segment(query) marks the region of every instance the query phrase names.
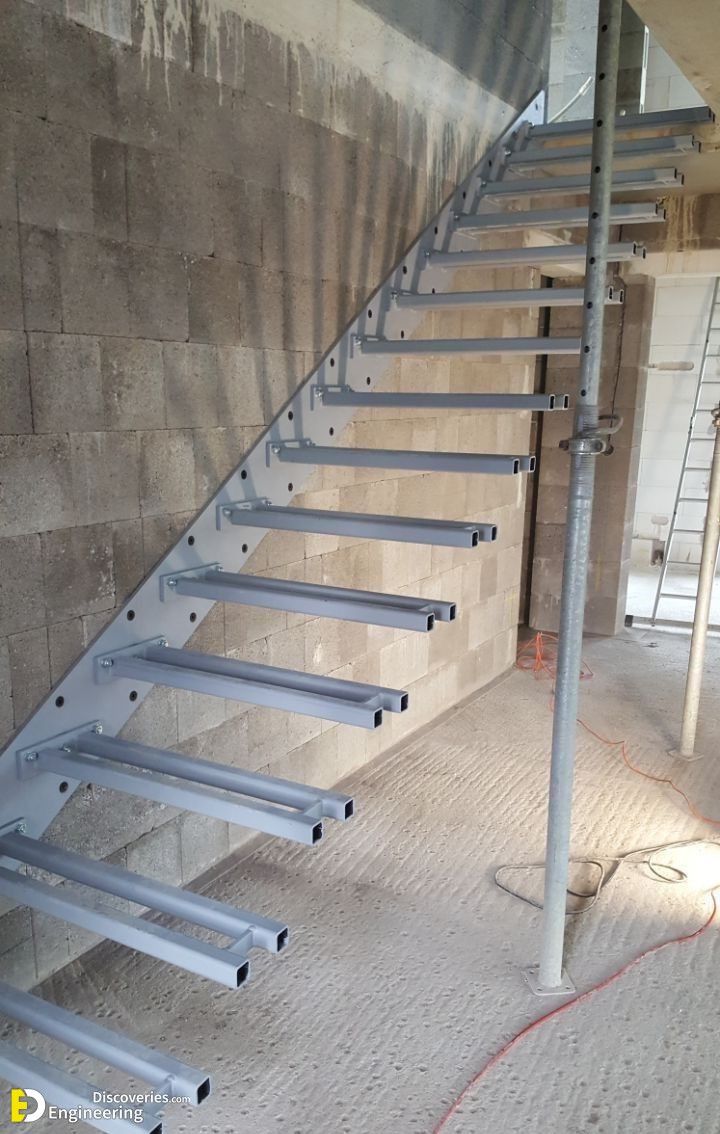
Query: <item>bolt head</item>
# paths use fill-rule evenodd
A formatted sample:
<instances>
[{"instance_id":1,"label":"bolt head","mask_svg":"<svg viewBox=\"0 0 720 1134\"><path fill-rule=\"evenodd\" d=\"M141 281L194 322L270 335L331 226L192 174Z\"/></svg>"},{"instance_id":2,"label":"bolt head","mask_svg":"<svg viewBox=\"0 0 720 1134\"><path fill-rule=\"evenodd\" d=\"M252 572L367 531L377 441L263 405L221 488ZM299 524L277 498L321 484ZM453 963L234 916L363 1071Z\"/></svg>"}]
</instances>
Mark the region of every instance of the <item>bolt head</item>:
<instances>
[{"instance_id":1,"label":"bolt head","mask_svg":"<svg viewBox=\"0 0 720 1134\"><path fill-rule=\"evenodd\" d=\"M103 727L101 724L97 724L93 727L92 731L96 734L102 734L103 732Z\"/></svg>"},{"instance_id":2,"label":"bolt head","mask_svg":"<svg viewBox=\"0 0 720 1134\"><path fill-rule=\"evenodd\" d=\"M27 825L24 821L17 824L15 829L17 833L24 834L27 830Z\"/></svg>"},{"instance_id":3,"label":"bolt head","mask_svg":"<svg viewBox=\"0 0 720 1134\"><path fill-rule=\"evenodd\" d=\"M232 514L232 510L228 507L226 507L222 509L222 511L224 516L228 517Z\"/></svg>"},{"instance_id":4,"label":"bolt head","mask_svg":"<svg viewBox=\"0 0 720 1134\"><path fill-rule=\"evenodd\" d=\"M167 586L173 588L177 586L177 579L173 578L172 579L168 579L166 583Z\"/></svg>"},{"instance_id":5,"label":"bolt head","mask_svg":"<svg viewBox=\"0 0 720 1134\"><path fill-rule=\"evenodd\" d=\"M35 762L38 758L38 752L30 752L26 753L24 759L28 762Z\"/></svg>"},{"instance_id":6,"label":"bolt head","mask_svg":"<svg viewBox=\"0 0 720 1134\"><path fill-rule=\"evenodd\" d=\"M100 663L102 668L111 668L113 665L113 658L103 658Z\"/></svg>"}]
</instances>

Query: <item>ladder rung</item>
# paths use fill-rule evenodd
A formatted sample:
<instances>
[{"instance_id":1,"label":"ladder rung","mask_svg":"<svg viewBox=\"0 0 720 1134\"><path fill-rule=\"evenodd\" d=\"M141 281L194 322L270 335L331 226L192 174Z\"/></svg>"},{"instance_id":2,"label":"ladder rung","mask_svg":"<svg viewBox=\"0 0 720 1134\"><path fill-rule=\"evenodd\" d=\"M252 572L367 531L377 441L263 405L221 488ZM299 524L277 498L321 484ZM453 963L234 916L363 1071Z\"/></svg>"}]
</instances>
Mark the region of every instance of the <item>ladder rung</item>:
<instances>
[{"instance_id":1,"label":"ladder rung","mask_svg":"<svg viewBox=\"0 0 720 1134\"><path fill-rule=\"evenodd\" d=\"M166 1054L155 1051L132 1039L29 993L17 989L0 980L0 1013L46 1036L56 1039L75 1050L88 1055L173 1096L188 1098L193 1105L198 1105L210 1095L210 1080L206 1074Z\"/></svg>"},{"instance_id":2,"label":"ladder rung","mask_svg":"<svg viewBox=\"0 0 720 1134\"><path fill-rule=\"evenodd\" d=\"M328 447L304 443L282 443L270 445L272 452L281 462L288 463L418 471L512 475L521 472L521 457L513 455L423 451ZM532 463L528 470L534 469L534 458L530 458Z\"/></svg>"},{"instance_id":3,"label":"ladder rung","mask_svg":"<svg viewBox=\"0 0 720 1134\"><path fill-rule=\"evenodd\" d=\"M589 174L582 174L530 179L519 178L514 180L485 183L482 188L483 196L489 198L534 196L542 194L575 193L589 193ZM660 168L656 169L622 171L614 174L611 186L612 191L623 192L657 189L663 187L682 186L684 179L683 175L673 168Z\"/></svg>"},{"instance_id":4,"label":"ladder rung","mask_svg":"<svg viewBox=\"0 0 720 1134\"><path fill-rule=\"evenodd\" d=\"M439 356L471 356L501 354L566 355L579 354L581 343L580 338L540 337L512 338L463 339L395 340L361 338L358 345L363 354L372 355L441 357Z\"/></svg>"},{"instance_id":5,"label":"ladder rung","mask_svg":"<svg viewBox=\"0 0 720 1134\"><path fill-rule=\"evenodd\" d=\"M700 150L700 143L691 135L673 135L665 137L616 142L613 153L613 160L641 158L647 156L652 158L675 154L682 154ZM506 165L512 168L525 167L538 167L550 163L575 163L581 161L589 161L592 153L592 146L588 144L551 149L544 147L531 148L516 151L508 156Z\"/></svg>"},{"instance_id":6,"label":"ladder rung","mask_svg":"<svg viewBox=\"0 0 720 1134\"><path fill-rule=\"evenodd\" d=\"M683 502L689 502L708 503L708 497L698 497L682 496L678 498L678 503Z\"/></svg>"},{"instance_id":7,"label":"ladder rung","mask_svg":"<svg viewBox=\"0 0 720 1134\"><path fill-rule=\"evenodd\" d=\"M585 263L587 256L587 246L582 244L556 244L542 247L526 247L515 249L468 250L453 252L429 252L426 257L425 266L429 268L447 268L538 265L547 263L552 264ZM618 262L645 258L646 252L644 247L634 242L621 242L608 245L608 262Z\"/></svg>"},{"instance_id":8,"label":"ladder rung","mask_svg":"<svg viewBox=\"0 0 720 1134\"><path fill-rule=\"evenodd\" d=\"M0 1041L0 1076L12 1083L33 1084L33 1088L41 1093L45 1101L69 1111L81 1110L89 1112L98 1111L97 1086L89 1083L74 1074L70 1075L33 1055L19 1049L4 1041ZM136 1122L130 1118L117 1117L113 1119L94 1118L89 1124L108 1134L162 1134L162 1120L155 1109L147 1105L132 1107L142 1111L142 1122Z\"/></svg>"},{"instance_id":9,"label":"ladder rung","mask_svg":"<svg viewBox=\"0 0 720 1134\"><path fill-rule=\"evenodd\" d=\"M663 591L658 592L661 598L679 599L694 601L696 597L695 595L677 592Z\"/></svg>"},{"instance_id":10,"label":"ladder rung","mask_svg":"<svg viewBox=\"0 0 720 1134\"><path fill-rule=\"evenodd\" d=\"M706 472L710 471L710 467L706 465L702 466L685 466L685 472Z\"/></svg>"},{"instance_id":11,"label":"ladder rung","mask_svg":"<svg viewBox=\"0 0 720 1134\"><path fill-rule=\"evenodd\" d=\"M615 133L648 129L662 129L682 125L691 125L699 123L711 123L715 121L715 114L707 105L688 108L615 116ZM529 138L580 136L592 133L594 122L593 118L534 125L529 128Z\"/></svg>"},{"instance_id":12,"label":"ladder rung","mask_svg":"<svg viewBox=\"0 0 720 1134\"><path fill-rule=\"evenodd\" d=\"M673 530L673 534L702 534L704 529L702 528L696 529L675 527Z\"/></svg>"},{"instance_id":13,"label":"ladder rung","mask_svg":"<svg viewBox=\"0 0 720 1134\"><path fill-rule=\"evenodd\" d=\"M406 542L439 546L471 548L485 542L494 542L497 536L497 526L492 523L452 521L327 510L275 506L263 503L218 505L218 525L228 520L232 525L274 530L283 530L352 538Z\"/></svg>"},{"instance_id":14,"label":"ladder rung","mask_svg":"<svg viewBox=\"0 0 720 1134\"><path fill-rule=\"evenodd\" d=\"M581 306L584 301L584 291L580 288L544 288L492 291L429 293L400 293L394 296L394 304L398 309L425 310L483 307L556 307ZM607 287L605 297L606 304L619 304L623 302L624 294L623 289Z\"/></svg>"},{"instance_id":15,"label":"ladder rung","mask_svg":"<svg viewBox=\"0 0 720 1134\"><path fill-rule=\"evenodd\" d=\"M456 215L454 223L455 229L465 232L492 230L498 231L536 227L548 229L570 227L587 227L589 216L587 207L578 206L561 209L531 210L511 212L490 212L482 214ZM624 223L659 223L665 220L665 209L657 204L641 203L623 203L610 206L609 225Z\"/></svg>"},{"instance_id":16,"label":"ladder rung","mask_svg":"<svg viewBox=\"0 0 720 1134\"><path fill-rule=\"evenodd\" d=\"M569 405L569 396L558 394L457 393L385 392L357 391L347 386L315 386L315 393L325 405L334 406L385 408L473 410L516 410L549 411L566 410Z\"/></svg>"},{"instance_id":17,"label":"ladder rung","mask_svg":"<svg viewBox=\"0 0 720 1134\"><path fill-rule=\"evenodd\" d=\"M404 691L317 675L160 645L157 639L96 658L97 680L102 681L125 678L192 691L372 729L381 725L383 710L401 712L407 710L408 694Z\"/></svg>"},{"instance_id":18,"label":"ladder rung","mask_svg":"<svg viewBox=\"0 0 720 1134\"><path fill-rule=\"evenodd\" d=\"M250 969L247 960L228 948L222 948L155 923L123 912L96 900L13 871L0 866L0 891L5 897L114 941L232 988L238 988L247 978ZM57 853L69 854L53 847L49 869L57 873L63 872ZM5 852L9 853L6 840L10 838L5 836L0 843ZM13 840L12 849L15 858L19 857L19 849ZM86 860L91 867L101 867L107 864ZM102 892L109 893L100 885Z\"/></svg>"},{"instance_id":19,"label":"ladder rung","mask_svg":"<svg viewBox=\"0 0 720 1134\"><path fill-rule=\"evenodd\" d=\"M456 603L360 590L225 572L212 564L187 571L177 572L163 581L162 599L174 594L281 610L317 616L426 632L432 630L436 620L448 622L456 617Z\"/></svg>"}]
</instances>

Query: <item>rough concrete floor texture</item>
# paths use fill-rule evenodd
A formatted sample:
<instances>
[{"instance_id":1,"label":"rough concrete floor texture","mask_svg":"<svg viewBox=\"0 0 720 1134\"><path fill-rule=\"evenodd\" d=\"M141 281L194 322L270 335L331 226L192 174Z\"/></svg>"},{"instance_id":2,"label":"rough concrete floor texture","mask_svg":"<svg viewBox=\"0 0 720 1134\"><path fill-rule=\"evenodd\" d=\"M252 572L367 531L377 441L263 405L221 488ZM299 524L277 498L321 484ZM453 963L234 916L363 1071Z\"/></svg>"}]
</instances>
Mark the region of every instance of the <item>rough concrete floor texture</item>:
<instances>
[{"instance_id":1,"label":"rough concrete floor texture","mask_svg":"<svg viewBox=\"0 0 720 1134\"><path fill-rule=\"evenodd\" d=\"M315 851L274 840L211 882L211 895L290 921L292 945L279 959L255 953L251 983L235 993L105 944L43 986L43 994L212 1072L215 1092L201 1109L170 1108L165 1129L183 1134L426 1134L476 1070L513 1034L554 1004L531 997L520 970L537 958L541 914L495 888L492 873L502 863L533 863L542 859L550 734L549 685L515 669L505 680L462 706L399 751L366 768L348 784L360 805L354 822L333 828ZM484 1078L446 1129L452 1134L655 1133L718 1132L717 1088L719 935L714 925L698 939L649 957L611 986L532 1033ZM717 757L720 643L711 641L699 743L708 759L681 766L665 754L676 738L688 640L674 635L630 631L618 639L588 641L585 654L596 676L582 688L582 716L597 730L628 739L633 760L654 773L671 772L706 812L720 815L720 767ZM589 988L645 949L701 925L709 907L707 888L720 880L720 848L673 855L690 873L689 883L666 886L627 866L615 876L595 908L571 924L568 966L579 989ZM713 833L713 828L691 817L676 795L627 771L617 753L580 732L573 848L575 855L612 855L642 846ZM62 1065L104 1084L127 1084L73 1056ZM538 879L519 873L509 880L534 894ZM42 1121L34 1129L58 1134L64 1124ZM51 1046L39 1041L33 1049L46 1054Z\"/></svg>"}]
</instances>

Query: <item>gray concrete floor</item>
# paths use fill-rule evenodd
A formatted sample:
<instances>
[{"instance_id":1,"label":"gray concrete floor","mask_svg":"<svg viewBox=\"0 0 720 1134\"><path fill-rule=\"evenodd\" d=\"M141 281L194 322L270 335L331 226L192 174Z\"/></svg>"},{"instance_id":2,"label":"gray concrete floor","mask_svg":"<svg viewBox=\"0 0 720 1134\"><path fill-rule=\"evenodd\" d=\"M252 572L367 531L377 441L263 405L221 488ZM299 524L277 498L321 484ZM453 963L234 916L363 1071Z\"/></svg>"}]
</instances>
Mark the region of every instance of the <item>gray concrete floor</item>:
<instances>
[{"instance_id":1,"label":"gray concrete floor","mask_svg":"<svg viewBox=\"0 0 720 1134\"><path fill-rule=\"evenodd\" d=\"M214 1094L200 1110L171 1108L165 1129L184 1134L426 1134L476 1070L513 1034L551 1006L530 996L520 971L537 957L541 914L495 888L492 872L502 863L533 863L542 859L550 732L549 685L517 670L396 752L368 767L348 784L358 799L358 815L313 851L274 840L235 864L209 886L211 895L289 920L293 944L279 959L257 954L251 981L236 994L105 944L44 985L43 994L213 1072ZM696 941L651 956L607 989L535 1031L489 1074L446 1129L452 1134L645 1133L718 1132L717 1088L719 934L714 926ZM711 640L699 746L709 759L681 766L666 755L676 736L688 640L681 636L633 631L617 639L589 641L585 654L596 676L582 690L582 716L595 728L629 740L632 756L646 770L673 774L706 811L720 815L720 764L717 760L720 643ZM568 967L579 989L586 989L650 946L691 930L707 916L709 886L720 881L720 849L675 854L692 873L688 884L660 885L638 869L622 869L594 909L570 926ZM713 833L713 828L692 818L672 792L629 773L615 752L580 733L573 849L576 855L616 854L640 846ZM127 1083L73 1056L64 1065L106 1085ZM538 881L519 872L512 880L536 894ZM64 1125L40 1120L33 1129L58 1134ZM52 1045L37 1041L33 1050L47 1053Z\"/></svg>"},{"instance_id":2,"label":"gray concrete floor","mask_svg":"<svg viewBox=\"0 0 720 1134\"><path fill-rule=\"evenodd\" d=\"M673 566L665 579L664 589L686 597L662 598L658 608L658 618L692 622L698 583L698 571ZM627 613L640 618L649 618L652 613L656 595L660 571L660 567L634 567L628 580ZM720 626L720 579L716 578L711 604L710 622Z\"/></svg>"}]
</instances>

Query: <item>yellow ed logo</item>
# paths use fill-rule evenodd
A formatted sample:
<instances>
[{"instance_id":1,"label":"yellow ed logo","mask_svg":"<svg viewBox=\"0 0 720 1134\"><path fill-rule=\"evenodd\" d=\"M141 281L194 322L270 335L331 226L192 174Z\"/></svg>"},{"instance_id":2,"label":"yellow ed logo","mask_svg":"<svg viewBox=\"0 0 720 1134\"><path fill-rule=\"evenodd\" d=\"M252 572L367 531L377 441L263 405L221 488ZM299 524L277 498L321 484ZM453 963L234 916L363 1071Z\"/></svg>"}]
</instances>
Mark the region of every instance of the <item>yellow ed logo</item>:
<instances>
[{"instance_id":1,"label":"yellow ed logo","mask_svg":"<svg viewBox=\"0 0 720 1134\"><path fill-rule=\"evenodd\" d=\"M10 1093L11 1097L11 1123L18 1123L33 1122L39 1119L45 1113L46 1105L45 1099L41 1093L32 1089L26 1089L12 1088ZM30 1109L30 1104L34 1102L34 1109Z\"/></svg>"}]
</instances>

